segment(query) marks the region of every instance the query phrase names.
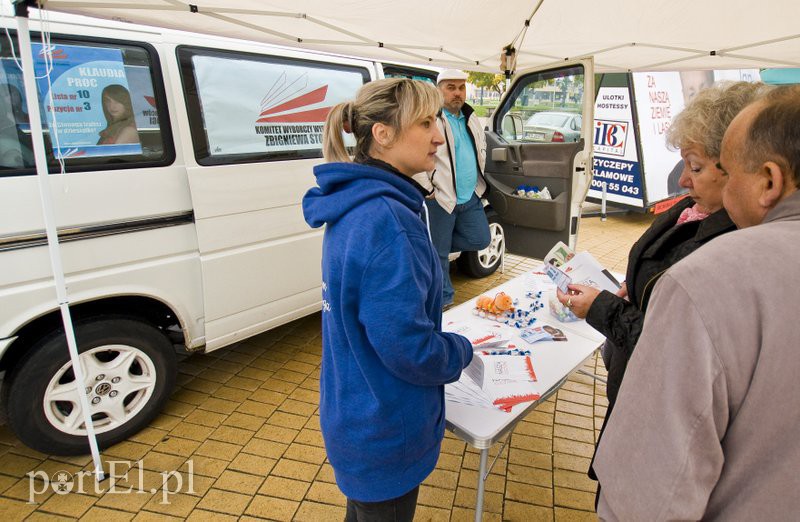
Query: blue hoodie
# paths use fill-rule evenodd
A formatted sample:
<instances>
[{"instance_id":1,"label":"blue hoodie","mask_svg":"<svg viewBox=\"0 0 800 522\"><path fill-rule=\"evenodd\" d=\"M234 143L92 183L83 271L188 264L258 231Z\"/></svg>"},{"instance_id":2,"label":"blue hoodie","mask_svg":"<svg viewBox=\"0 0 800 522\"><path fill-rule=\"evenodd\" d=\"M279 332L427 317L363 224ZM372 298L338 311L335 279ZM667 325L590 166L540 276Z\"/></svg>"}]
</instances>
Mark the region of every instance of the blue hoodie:
<instances>
[{"instance_id":1,"label":"blue hoodie","mask_svg":"<svg viewBox=\"0 0 800 522\"><path fill-rule=\"evenodd\" d=\"M322 330L323 350L320 389L320 422L327 452L339 487L348 498L364 502L377 502L400 497L420 484L436 465L445 428L443 384L456 381L473 356L471 346L465 337L441 331L442 276L439 260L420 215L424 198L418 189L400 174L372 166L352 163L328 163L313 168L319 187L311 189L302 200L305 219L314 228L326 225L322 254L323 294Z\"/></svg>"}]
</instances>

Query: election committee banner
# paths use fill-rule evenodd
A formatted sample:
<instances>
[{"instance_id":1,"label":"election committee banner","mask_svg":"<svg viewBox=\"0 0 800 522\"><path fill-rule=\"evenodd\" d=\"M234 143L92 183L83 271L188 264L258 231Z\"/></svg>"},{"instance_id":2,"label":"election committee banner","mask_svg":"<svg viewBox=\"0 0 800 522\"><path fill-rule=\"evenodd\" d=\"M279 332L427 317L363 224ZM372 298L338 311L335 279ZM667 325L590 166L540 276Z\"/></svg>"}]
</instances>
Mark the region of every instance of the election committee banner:
<instances>
[{"instance_id":1,"label":"election committee banner","mask_svg":"<svg viewBox=\"0 0 800 522\"><path fill-rule=\"evenodd\" d=\"M350 70L334 71L320 68L262 61L233 60L212 56L194 56L193 62L210 152L212 156L321 149L323 125L328 113L333 106L351 98L364 82L363 74ZM351 146L355 144L352 136L346 135L344 144Z\"/></svg>"},{"instance_id":2,"label":"election committee banner","mask_svg":"<svg viewBox=\"0 0 800 522\"><path fill-rule=\"evenodd\" d=\"M135 116L121 50L115 48L60 45L45 46L35 42L32 47L37 85L41 98L43 119L47 125L51 146L56 157L63 158L141 154L142 150L139 142Z\"/></svg>"}]
</instances>

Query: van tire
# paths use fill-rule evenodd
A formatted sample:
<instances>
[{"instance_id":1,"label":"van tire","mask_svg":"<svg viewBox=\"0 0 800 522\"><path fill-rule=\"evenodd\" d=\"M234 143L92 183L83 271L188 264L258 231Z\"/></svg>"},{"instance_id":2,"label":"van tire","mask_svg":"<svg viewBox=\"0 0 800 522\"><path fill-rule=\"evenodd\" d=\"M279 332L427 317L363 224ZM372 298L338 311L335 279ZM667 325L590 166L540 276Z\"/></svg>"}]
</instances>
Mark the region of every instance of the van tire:
<instances>
[{"instance_id":1,"label":"van tire","mask_svg":"<svg viewBox=\"0 0 800 522\"><path fill-rule=\"evenodd\" d=\"M175 384L177 365L174 347L163 333L155 327L136 319L123 317L96 317L75 324L75 335L84 368L86 382L80 389L88 391L99 448L105 448L129 437L145 427L158 413L170 396ZM77 455L89 453L89 445L74 389L74 376L63 329L57 329L36 342L11 372L3 391L9 426L21 441L35 450L54 455Z\"/></svg>"},{"instance_id":2,"label":"van tire","mask_svg":"<svg viewBox=\"0 0 800 522\"><path fill-rule=\"evenodd\" d=\"M458 257L457 262L461 272L473 278L480 278L488 276L494 273L500 266L503 260L505 253L505 241L504 230L496 214L492 211L487 214L490 232L490 242L488 247L480 251L472 251L464 252Z\"/></svg>"}]
</instances>

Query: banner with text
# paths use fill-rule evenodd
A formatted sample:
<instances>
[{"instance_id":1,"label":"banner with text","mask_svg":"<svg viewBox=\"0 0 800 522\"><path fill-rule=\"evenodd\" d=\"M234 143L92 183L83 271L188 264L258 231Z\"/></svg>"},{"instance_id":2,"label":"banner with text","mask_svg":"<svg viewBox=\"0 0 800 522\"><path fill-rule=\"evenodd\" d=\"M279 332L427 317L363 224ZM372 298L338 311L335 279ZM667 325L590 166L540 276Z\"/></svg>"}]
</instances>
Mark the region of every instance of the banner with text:
<instances>
[{"instance_id":1,"label":"banner with text","mask_svg":"<svg viewBox=\"0 0 800 522\"><path fill-rule=\"evenodd\" d=\"M195 56L193 62L207 136L211 155L242 154L298 150L321 149L323 125L327 114L334 105L353 98L363 83L363 77L359 72L258 61L234 60L219 57ZM351 135L346 135L345 142L349 147L355 144Z\"/></svg>"},{"instance_id":2,"label":"banner with text","mask_svg":"<svg viewBox=\"0 0 800 522\"><path fill-rule=\"evenodd\" d=\"M678 185L683 165L679 151L669 149L666 144L666 133L673 120L700 91L720 81L760 81L758 69L733 70L662 72L632 73L635 96L639 136L643 156L640 160L644 171L643 179L647 198L646 205L650 206L658 201L673 197L687 190Z\"/></svg>"},{"instance_id":3,"label":"banner with text","mask_svg":"<svg viewBox=\"0 0 800 522\"><path fill-rule=\"evenodd\" d=\"M47 123L52 148L56 157L69 158L95 156L110 156L130 154L141 154L142 150L138 138L130 92L121 50L113 48L64 45L54 45L46 48L35 42L32 46L37 84L41 99L43 118Z\"/></svg>"},{"instance_id":4,"label":"banner with text","mask_svg":"<svg viewBox=\"0 0 800 522\"><path fill-rule=\"evenodd\" d=\"M644 175L648 203L664 199L671 195L668 189L667 177L681 159L680 152L667 148L665 138L673 118L684 109L681 78L678 72L633 73L633 83L636 95L636 107L639 124L638 128L643 157Z\"/></svg>"},{"instance_id":5,"label":"banner with text","mask_svg":"<svg viewBox=\"0 0 800 522\"><path fill-rule=\"evenodd\" d=\"M606 201L644 208L644 194L642 188L641 168L639 162L629 89L625 87L600 87L595 105L593 143L593 177L588 197L600 199L602 195L602 184L606 183Z\"/></svg>"}]
</instances>

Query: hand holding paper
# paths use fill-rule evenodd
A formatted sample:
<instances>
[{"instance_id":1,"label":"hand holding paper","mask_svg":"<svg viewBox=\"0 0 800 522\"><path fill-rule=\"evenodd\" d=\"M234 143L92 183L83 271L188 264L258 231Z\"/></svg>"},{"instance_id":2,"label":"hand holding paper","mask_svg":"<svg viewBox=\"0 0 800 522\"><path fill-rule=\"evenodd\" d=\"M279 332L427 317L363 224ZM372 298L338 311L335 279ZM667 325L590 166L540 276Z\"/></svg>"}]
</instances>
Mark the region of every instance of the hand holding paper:
<instances>
[{"instance_id":1,"label":"hand holding paper","mask_svg":"<svg viewBox=\"0 0 800 522\"><path fill-rule=\"evenodd\" d=\"M568 291L568 286L572 280L569 275L568 275L560 269L553 265L547 264L545 267L545 272L550 279L555 283L559 290L565 293L569 292Z\"/></svg>"},{"instance_id":2,"label":"hand holding paper","mask_svg":"<svg viewBox=\"0 0 800 522\"><path fill-rule=\"evenodd\" d=\"M558 289L557 292L557 298L565 307L569 303L571 304L570 309L573 314L581 319L585 318L592 304L601 291L597 288L590 286L574 284L569 284L569 293L565 293Z\"/></svg>"}]
</instances>

